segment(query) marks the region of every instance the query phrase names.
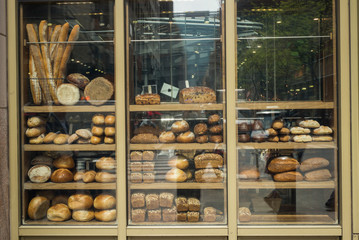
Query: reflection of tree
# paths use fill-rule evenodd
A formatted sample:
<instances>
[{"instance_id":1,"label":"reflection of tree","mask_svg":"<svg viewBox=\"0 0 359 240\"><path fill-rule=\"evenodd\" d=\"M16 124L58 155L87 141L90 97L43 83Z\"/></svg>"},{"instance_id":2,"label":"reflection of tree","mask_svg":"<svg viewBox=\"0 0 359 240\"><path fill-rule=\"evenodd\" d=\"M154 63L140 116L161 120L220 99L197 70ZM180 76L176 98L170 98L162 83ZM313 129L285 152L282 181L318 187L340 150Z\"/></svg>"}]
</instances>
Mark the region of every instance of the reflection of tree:
<instances>
[{"instance_id":1,"label":"reflection of tree","mask_svg":"<svg viewBox=\"0 0 359 240\"><path fill-rule=\"evenodd\" d=\"M276 1L269 6L260 5L255 2L243 9L239 6L238 16L241 20L245 20L264 24L263 28L257 31L255 36L264 37L283 37L274 39L250 39L238 41L238 72L239 86L247 90L248 98L252 100L278 100L301 99L319 99L320 83L320 74L318 58L322 57L323 49L327 46L331 46L328 42L330 38L295 38L292 36L328 36L332 30L332 2L328 0L310 0L302 1L285 0L281 1ZM276 86L273 84L276 80ZM241 35L240 29L238 34Z\"/></svg>"}]
</instances>

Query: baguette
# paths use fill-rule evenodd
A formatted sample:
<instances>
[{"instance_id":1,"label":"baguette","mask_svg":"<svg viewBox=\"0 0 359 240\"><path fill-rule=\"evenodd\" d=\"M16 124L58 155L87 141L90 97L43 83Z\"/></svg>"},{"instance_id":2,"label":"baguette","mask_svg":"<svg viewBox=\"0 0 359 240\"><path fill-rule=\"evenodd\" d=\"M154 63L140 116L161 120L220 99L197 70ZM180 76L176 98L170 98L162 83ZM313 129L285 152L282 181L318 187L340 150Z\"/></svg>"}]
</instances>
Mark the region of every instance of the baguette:
<instances>
[{"instance_id":1,"label":"baguette","mask_svg":"<svg viewBox=\"0 0 359 240\"><path fill-rule=\"evenodd\" d=\"M54 59L53 74L55 78L57 78L59 70L61 61L66 45L65 43L58 43L57 47L57 51L55 53ZM68 23L64 23L66 24L62 25L58 39L58 42L65 42L67 39L68 32L69 28L69 24ZM58 87L62 82L62 80L61 79L57 79L57 84Z\"/></svg>"},{"instance_id":2,"label":"baguette","mask_svg":"<svg viewBox=\"0 0 359 240\"><path fill-rule=\"evenodd\" d=\"M44 102L49 105L52 101L50 93L48 88L47 81L43 81L46 77L45 68L42 59L41 52L39 44L30 44L30 54L32 55L38 76L40 80L40 84L42 91L44 95ZM26 27L28 35L29 41L32 42L38 42L38 39L37 34L35 28L33 24L27 24Z\"/></svg>"},{"instance_id":3,"label":"baguette","mask_svg":"<svg viewBox=\"0 0 359 240\"><path fill-rule=\"evenodd\" d=\"M53 42L57 42L60 34L61 29L61 25L56 25L52 33L50 40L48 40L52 43L50 43L49 52L51 62L53 63L54 57L53 59L54 55L54 51L56 48L58 44Z\"/></svg>"},{"instance_id":4,"label":"baguette","mask_svg":"<svg viewBox=\"0 0 359 240\"><path fill-rule=\"evenodd\" d=\"M48 26L47 29L47 37L46 41L50 42L51 41L51 37L54 29L53 29L52 25L50 26Z\"/></svg>"},{"instance_id":5,"label":"baguette","mask_svg":"<svg viewBox=\"0 0 359 240\"><path fill-rule=\"evenodd\" d=\"M30 87L34 104L36 105L40 105L42 101L42 97L41 88L39 82L38 75L35 66L33 58L33 57L30 53L29 63L30 81Z\"/></svg>"},{"instance_id":6,"label":"baguette","mask_svg":"<svg viewBox=\"0 0 359 240\"><path fill-rule=\"evenodd\" d=\"M67 44L66 48L62 57L58 74L57 78L61 81L65 78L66 70L67 63L70 57L71 52L73 48L73 44L72 43L68 43L70 44ZM69 42L76 41L78 40L79 36L79 32L80 28L79 25L75 25L71 32L69 37L68 40Z\"/></svg>"},{"instance_id":7,"label":"baguette","mask_svg":"<svg viewBox=\"0 0 359 240\"><path fill-rule=\"evenodd\" d=\"M53 78L52 68L51 65L51 61L49 56L49 52L48 43L43 43L42 45L41 43L42 58L43 64L45 68L46 77L51 96L55 104L58 105L59 103L56 93L56 87L55 82ZM43 19L40 23L39 28L39 34L40 42L47 42L47 21Z\"/></svg>"}]
</instances>

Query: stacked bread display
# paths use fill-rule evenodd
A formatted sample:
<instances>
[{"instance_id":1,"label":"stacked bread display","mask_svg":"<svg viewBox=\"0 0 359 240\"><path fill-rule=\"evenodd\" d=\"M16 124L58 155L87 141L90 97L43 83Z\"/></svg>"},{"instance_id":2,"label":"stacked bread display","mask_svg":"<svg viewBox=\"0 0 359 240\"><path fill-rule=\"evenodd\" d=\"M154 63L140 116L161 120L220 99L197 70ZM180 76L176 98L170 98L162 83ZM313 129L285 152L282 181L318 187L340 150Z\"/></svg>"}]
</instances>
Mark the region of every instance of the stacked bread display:
<instances>
[{"instance_id":1,"label":"stacked bread display","mask_svg":"<svg viewBox=\"0 0 359 240\"><path fill-rule=\"evenodd\" d=\"M29 218L33 220L38 220L42 219L46 216L49 221L58 222L63 222L72 218L73 219L80 222L88 222L94 219L105 222L110 222L116 220L116 198L111 194L106 194L104 193L97 195L94 200L91 194L85 192L83 193L75 193L70 196L62 194L60 195L39 194L31 199L28 206L27 211Z\"/></svg>"},{"instance_id":2,"label":"stacked bread display","mask_svg":"<svg viewBox=\"0 0 359 240\"><path fill-rule=\"evenodd\" d=\"M152 151L132 151L130 154L130 160L129 167L130 173L129 178L132 183L153 183L155 180L155 174L154 169L155 165L153 161L155 157L155 153Z\"/></svg>"},{"instance_id":3,"label":"stacked bread display","mask_svg":"<svg viewBox=\"0 0 359 240\"><path fill-rule=\"evenodd\" d=\"M196 182L204 182L208 183L223 182L224 175L223 171L219 169L219 168L223 167L224 161L223 162L223 158L220 154L214 153L203 153L196 156L195 155L194 161L196 170L195 173L195 178Z\"/></svg>"},{"instance_id":4,"label":"stacked bread display","mask_svg":"<svg viewBox=\"0 0 359 240\"><path fill-rule=\"evenodd\" d=\"M27 129L25 133L25 134L29 139L29 143L32 144L42 144L44 141L46 130L46 120L42 117L38 116L35 116L28 118L27 123L28 128Z\"/></svg>"},{"instance_id":5,"label":"stacked bread display","mask_svg":"<svg viewBox=\"0 0 359 240\"><path fill-rule=\"evenodd\" d=\"M83 170L77 171L74 176L74 181L79 182L89 183L94 182L106 183L115 182L117 178L116 175L116 162L114 158L110 157L102 157L99 159L95 160L96 162L96 167L98 170L97 172L93 170L86 170L88 171Z\"/></svg>"},{"instance_id":6,"label":"stacked bread display","mask_svg":"<svg viewBox=\"0 0 359 240\"><path fill-rule=\"evenodd\" d=\"M169 182L184 182L191 179L192 178L192 174L190 170L188 169L189 167L189 161L185 156L181 155L176 155L171 157L168 161L168 166L172 169L168 171L165 176L165 180Z\"/></svg>"}]
</instances>

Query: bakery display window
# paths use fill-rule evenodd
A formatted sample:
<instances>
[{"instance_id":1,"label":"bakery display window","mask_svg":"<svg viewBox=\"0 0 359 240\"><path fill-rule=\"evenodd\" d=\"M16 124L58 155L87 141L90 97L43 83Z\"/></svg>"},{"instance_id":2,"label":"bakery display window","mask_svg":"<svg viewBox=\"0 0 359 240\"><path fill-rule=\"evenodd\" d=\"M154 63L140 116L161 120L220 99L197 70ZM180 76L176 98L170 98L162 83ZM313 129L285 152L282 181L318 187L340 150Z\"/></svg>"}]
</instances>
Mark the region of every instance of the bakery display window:
<instances>
[{"instance_id":1,"label":"bakery display window","mask_svg":"<svg viewBox=\"0 0 359 240\"><path fill-rule=\"evenodd\" d=\"M127 15L127 77L126 82L127 98L127 143L128 213L128 222L129 226L144 225L186 225L201 224L210 225L227 224L226 176L226 113L224 103L225 91L223 32L223 2L216 0L173 1L151 0L132 0L125 3Z\"/></svg>"},{"instance_id":2,"label":"bakery display window","mask_svg":"<svg viewBox=\"0 0 359 240\"><path fill-rule=\"evenodd\" d=\"M19 1L19 37L20 43L19 60L21 103L21 165L22 225L116 225L117 212L116 207L116 142L114 84L114 1L96 1L41 1L37 2Z\"/></svg>"},{"instance_id":3,"label":"bakery display window","mask_svg":"<svg viewBox=\"0 0 359 240\"><path fill-rule=\"evenodd\" d=\"M237 151L238 171L237 175L238 199L238 225L277 224L338 224L338 140L337 86L336 67L335 2L330 0L312 1L255 1L237 0L237 72L236 103Z\"/></svg>"}]
</instances>

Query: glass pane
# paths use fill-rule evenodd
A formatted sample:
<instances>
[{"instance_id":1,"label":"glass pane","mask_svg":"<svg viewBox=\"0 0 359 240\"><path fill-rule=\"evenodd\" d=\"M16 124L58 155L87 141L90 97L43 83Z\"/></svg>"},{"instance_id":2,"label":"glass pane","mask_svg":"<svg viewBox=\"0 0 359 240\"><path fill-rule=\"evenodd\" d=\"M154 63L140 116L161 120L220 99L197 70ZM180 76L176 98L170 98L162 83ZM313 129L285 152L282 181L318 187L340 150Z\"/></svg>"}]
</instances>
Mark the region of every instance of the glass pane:
<instances>
[{"instance_id":1,"label":"glass pane","mask_svg":"<svg viewBox=\"0 0 359 240\"><path fill-rule=\"evenodd\" d=\"M337 145L337 120L335 64L334 4L331 0L311 1L253 1L237 0L237 7L237 92L236 97L238 142L237 146L238 162L238 224L338 224L337 165L338 152Z\"/></svg>"},{"instance_id":2,"label":"glass pane","mask_svg":"<svg viewBox=\"0 0 359 240\"><path fill-rule=\"evenodd\" d=\"M21 166L22 192L22 224L30 225L116 225L116 180L114 80L114 22L113 1L69 2L20 3L19 25L20 43L25 43L20 53L21 99L21 137L23 146Z\"/></svg>"},{"instance_id":3,"label":"glass pane","mask_svg":"<svg viewBox=\"0 0 359 240\"><path fill-rule=\"evenodd\" d=\"M206 1L201 0L187 1L154 1L136 0L127 2L129 14L127 27L129 54L128 60L129 68L127 84L128 88L128 163L128 225L174 225L197 224L226 224L226 174L225 115L223 102L225 91L223 72L223 47L221 39L223 19L221 1L216 0Z\"/></svg>"}]
</instances>

